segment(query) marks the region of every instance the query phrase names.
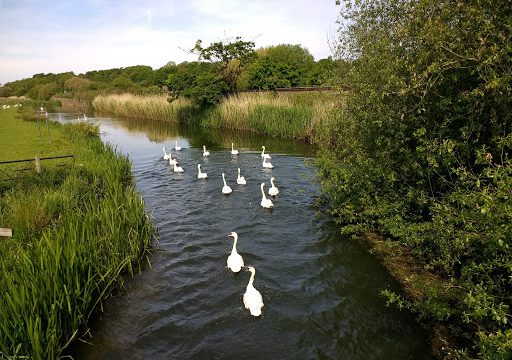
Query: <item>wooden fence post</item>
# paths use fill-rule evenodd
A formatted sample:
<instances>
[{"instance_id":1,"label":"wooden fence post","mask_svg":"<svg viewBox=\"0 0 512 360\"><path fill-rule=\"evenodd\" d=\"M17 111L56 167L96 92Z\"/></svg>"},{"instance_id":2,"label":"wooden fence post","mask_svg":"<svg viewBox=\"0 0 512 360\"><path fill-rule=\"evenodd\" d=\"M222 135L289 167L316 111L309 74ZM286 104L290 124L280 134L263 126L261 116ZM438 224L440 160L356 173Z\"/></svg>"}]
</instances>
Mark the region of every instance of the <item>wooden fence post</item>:
<instances>
[{"instance_id":1,"label":"wooden fence post","mask_svg":"<svg viewBox=\"0 0 512 360\"><path fill-rule=\"evenodd\" d=\"M8 228L0 228L0 236L8 237L12 237L12 229Z\"/></svg>"},{"instance_id":2,"label":"wooden fence post","mask_svg":"<svg viewBox=\"0 0 512 360\"><path fill-rule=\"evenodd\" d=\"M41 171L41 165L39 157L36 156L35 158L35 162L36 172L39 174Z\"/></svg>"}]
</instances>

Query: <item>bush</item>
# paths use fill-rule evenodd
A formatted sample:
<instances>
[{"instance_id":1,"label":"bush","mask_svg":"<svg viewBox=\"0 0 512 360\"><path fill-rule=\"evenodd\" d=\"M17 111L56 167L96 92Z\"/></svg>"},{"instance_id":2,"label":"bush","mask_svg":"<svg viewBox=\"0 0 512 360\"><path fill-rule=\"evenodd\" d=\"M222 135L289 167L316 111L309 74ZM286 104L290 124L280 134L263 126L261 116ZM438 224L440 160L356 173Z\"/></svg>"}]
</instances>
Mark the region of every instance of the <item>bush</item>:
<instances>
[{"instance_id":1,"label":"bush","mask_svg":"<svg viewBox=\"0 0 512 360\"><path fill-rule=\"evenodd\" d=\"M349 25L341 30L338 52L350 60L344 79L350 89L343 109L333 116L329 125L319 128L322 150L318 162L320 177L331 214L345 232L377 231L409 248L417 261L463 290L462 301L444 304L434 298L409 299L411 309L424 318L447 323L456 335L467 334L475 345L459 353L491 358L496 354L505 358L510 356L511 286L512 231L510 197L512 110L512 72L509 55L512 50L508 22L510 7L506 1L473 3L455 2L383 0L377 1L344 2L342 15Z\"/></svg>"}]
</instances>

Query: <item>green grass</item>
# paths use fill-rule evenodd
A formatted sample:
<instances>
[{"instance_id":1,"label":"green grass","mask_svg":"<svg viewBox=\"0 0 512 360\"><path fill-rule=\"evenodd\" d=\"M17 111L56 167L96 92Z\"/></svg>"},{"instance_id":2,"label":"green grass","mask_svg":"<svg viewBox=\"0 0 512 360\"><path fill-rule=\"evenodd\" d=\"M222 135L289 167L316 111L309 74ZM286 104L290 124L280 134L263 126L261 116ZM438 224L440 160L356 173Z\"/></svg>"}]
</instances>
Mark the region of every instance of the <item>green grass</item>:
<instances>
[{"instance_id":1,"label":"green grass","mask_svg":"<svg viewBox=\"0 0 512 360\"><path fill-rule=\"evenodd\" d=\"M0 190L0 227L13 228L13 237L0 239L0 358L55 359L62 355L70 342L86 333L87 322L91 315L101 304L123 282L123 275L132 274L138 268L155 232L145 212L143 202L132 186L129 160L101 142L97 134L97 129L86 124L78 126L51 124L50 130L56 139L61 139L61 149L55 144L39 147L21 148L24 139L30 140L39 136L36 124L15 119L13 112L0 112L0 123L3 128L12 130L12 134L3 145L16 148L9 151L12 157L32 157L35 153L49 155L69 151L76 155L76 163L64 163L59 166L42 166L41 175L31 171L26 173L15 182L4 182Z\"/></svg>"},{"instance_id":2,"label":"green grass","mask_svg":"<svg viewBox=\"0 0 512 360\"><path fill-rule=\"evenodd\" d=\"M61 155L70 153L73 149L73 144L64 136L64 132L55 130L54 124L49 124L47 129L46 123L43 121L37 122L19 121L17 109L12 108L4 110L0 109L0 134L2 134L2 139L0 147L0 161L34 158L36 156L43 157ZM49 143L48 136L49 131L51 143ZM41 137L39 134L39 128L41 131Z\"/></svg>"}]
</instances>

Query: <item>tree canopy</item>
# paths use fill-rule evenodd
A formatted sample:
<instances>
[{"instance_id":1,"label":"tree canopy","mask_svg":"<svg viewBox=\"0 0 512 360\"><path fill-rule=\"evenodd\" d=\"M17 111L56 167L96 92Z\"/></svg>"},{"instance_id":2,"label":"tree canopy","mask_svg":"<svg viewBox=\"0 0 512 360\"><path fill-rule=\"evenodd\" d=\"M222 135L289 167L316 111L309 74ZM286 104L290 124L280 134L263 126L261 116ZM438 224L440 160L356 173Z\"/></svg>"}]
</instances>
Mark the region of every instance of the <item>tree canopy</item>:
<instances>
[{"instance_id":1,"label":"tree canopy","mask_svg":"<svg viewBox=\"0 0 512 360\"><path fill-rule=\"evenodd\" d=\"M254 49L255 43L251 41L243 41L240 36L223 42L224 41L215 42L204 48L201 40L197 40L195 45L189 52L199 55L199 60L206 60L216 65L222 77L229 87L229 93L236 93L237 89L237 79L245 66L254 59Z\"/></svg>"},{"instance_id":2,"label":"tree canopy","mask_svg":"<svg viewBox=\"0 0 512 360\"><path fill-rule=\"evenodd\" d=\"M490 359L510 357L512 351L511 308L512 246L510 242L512 210L507 193L512 185L510 152L512 147L512 64L511 3L507 1L460 1L348 0L339 2L341 22L338 51L348 66L343 79L349 88L343 107L333 124L326 126L320 144L326 144L320 162L320 174L333 216L342 226L343 232L376 231L407 246L423 265L448 279L456 286L450 290L430 288L425 299L410 302L399 300L424 318L443 323L476 345L472 348L460 348L458 354Z\"/></svg>"}]
</instances>

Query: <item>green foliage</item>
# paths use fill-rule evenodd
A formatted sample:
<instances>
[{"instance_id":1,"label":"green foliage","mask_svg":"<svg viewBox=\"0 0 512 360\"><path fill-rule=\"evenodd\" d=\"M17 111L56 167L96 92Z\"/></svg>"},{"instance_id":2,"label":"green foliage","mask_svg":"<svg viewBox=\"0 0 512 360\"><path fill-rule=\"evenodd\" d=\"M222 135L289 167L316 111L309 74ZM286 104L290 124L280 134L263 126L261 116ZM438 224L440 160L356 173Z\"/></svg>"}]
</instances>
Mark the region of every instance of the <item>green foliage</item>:
<instances>
[{"instance_id":1,"label":"green foliage","mask_svg":"<svg viewBox=\"0 0 512 360\"><path fill-rule=\"evenodd\" d=\"M280 88L287 88L298 85L299 81L299 75L298 71L285 63L274 63L271 58L266 57L257 61L251 68L249 74L249 88L254 89L264 89L264 90Z\"/></svg>"},{"instance_id":2,"label":"green foliage","mask_svg":"<svg viewBox=\"0 0 512 360\"><path fill-rule=\"evenodd\" d=\"M65 90L72 92L78 93L90 89L91 85L91 81L77 76L74 76L66 80L64 84Z\"/></svg>"},{"instance_id":3,"label":"green foliage","mask_svg":"<svg viewBox=\"0 0 512 360\"><path fill-rule=\"evenodd\" d=\"M48 74L35 74L32 78L11 82L4 85L11 88L10 96L24 96L28 94L31 99L49 100L51 96L59 92L64 91L64 84L66 80L74 76L70 71L65 73L55 74L50 73Z\"/></svg>"},{"instance_id":4,"label":"green foliage","mask_svg":"<svg viewBox=\"0 0 512 360\"><path fill-rule=\"evenodd\" d=\"M92 136L96 129L82 123L79 127L53 125L55 133L66 133L69 142L73 144L79 163L65 167L44 166L41 175L28 175L11 184L0 197L0 222L14 228L13 237L2 241L0 245L0 286L3 290L0 296L0 357L7 358L58 359L71 341L80 337L86 333L87 321L95 309L121 284L123 275L134 273L155 232L144 210L144 204L132 186L129 160L101 142L98 136Z\"/></svg>"},{"instance_id":5,"label":"green foliage","mask_svg":"<svg viewBox=\"0 0 512 360\"><path fill-rule=\"evenodd\" d=\"M470 333L476 347L465 350L490 359L496 354L505 358L510 356L510 326L512 238L510 196L511 180L512 86L510 5L507 1L456 2L383 0L379 1L343 1L341 15L345 24L340 31L339 53L349 62L342 78L349 88L345 105L318 134L318 144L323 148L318 164L326 201L330 204L330 212L346 233L373 229L409 247L413 255L427 268L450 279L464 291L464 301L451 304L447 308L438 300L412 299L410 308L425 317L447 322L461 333ZM453 314L446 318L441 314Z\"/></svg>"},{"instance_id":6,"label":"green foliage","mask_svg":"<svg viewBox=\"0 0 512 360\"><path fill-rule=\"evenodd\" d=\"M244 67L254 59L254 42L241 40L241 37L236 37L223 42L221 41L212 43L208 47L204 48L201 40L197 40L195 46L189 52L199 55L199 60L205 60L215 64L218 73L228 85L229 91L232 94L237 92L237 80Z\"/></svg>"},{"instance_id":7,"label":"green foliage","mask_svg":"<svg viewBox=\"0 0 512 360\"><path fill-rule=\"evenodd\" d=\"M273 89L282 87L303 86L309 85L309 75L314 65L314 59L307 49L303 48L299 45L283 44L260 49L257 52L258 56L257 60L250 70L250 76L251 80L248 86L253 89Z\"/></svg>"},{"instance_id":8,"label":"green foliage","mask_svg":"<svg viewBox=\"0 0 512 360\"><path fill-rule=\"evenodd\" d=\"M11 87L7 86L0 86L0 97L8 97L12 95L13 91L13 89Z\"/></svg>"},{"instance_id":9,"label":"green foliage","mask_svg":"<svg viewBox=\"0 0 512 360\"><path fill-rule=\"evenodd\" d=\"M219 103L223 97L227 95L229 91L228 85L216 70L214 65L208 63L193 62L179 65L176 72L170 74L167 81L167 85L170 93L170 100L173 101L182 96L192 101L198 105L211 105Z\"/></svg>"}]
</instances>

